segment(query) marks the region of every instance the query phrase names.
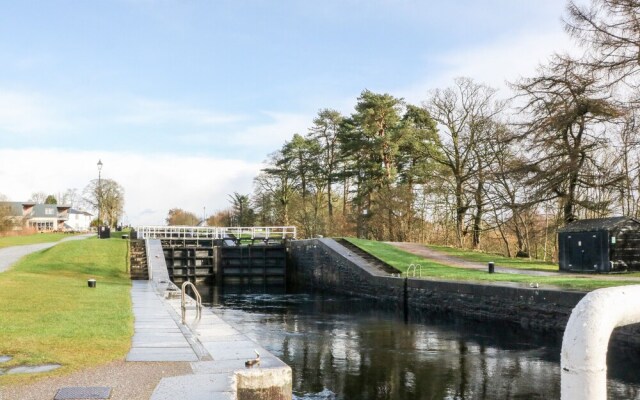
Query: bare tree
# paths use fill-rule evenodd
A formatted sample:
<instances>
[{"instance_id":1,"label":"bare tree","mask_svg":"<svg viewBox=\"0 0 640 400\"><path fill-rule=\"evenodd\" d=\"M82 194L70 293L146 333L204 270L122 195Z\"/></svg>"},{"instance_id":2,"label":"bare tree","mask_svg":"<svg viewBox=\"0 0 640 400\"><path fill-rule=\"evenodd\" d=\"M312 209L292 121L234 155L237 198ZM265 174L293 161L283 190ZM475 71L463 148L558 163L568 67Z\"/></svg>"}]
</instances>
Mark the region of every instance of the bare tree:
<instances>
[{"instance_id":1,"label":"bare tree","mask_svg":"<svg viewBox=\"0 0 640 400\"><path fill-rule=\"evenodd\" d=\"M168 215L166 219L167 225L174 226L196 226L199 221L198 217L194 213L183 210L179 208L173 208L169 210Z\"/></svg>"},{"instance_id":2,"label":"bare tree","mask_svg":"<svg viewBox=\"0 0 640 400\"><path fill-rule=\"evenodd\" d=\"M618 126L614 159L618 161L620 172L624 178L619 187L620 195L620 205L622 214L634 217L640 217L640 155L640 128L638 125L638 118L635 109L631 109L625 116L624 123Z\"/></svg>"},{"instance_id":3,"label":"bare tree","mask_svg":"<svg viewBox=\"0 0 640 400\"><path fill-rule=\"evenodd\" d=\"M597 78L589 69L569 58L556 56L549 65L540 68L538 76L520 81L514 86L525 103L520 111L527 119L519 126L522 130L522 139L530 158L527 165L528 172L533 174L533 178L530 182L536 189L539 202L554 198L560 199L564 222L568 223L576 219L576 206L592 207L594 205L580 200L579 189L615 182L621 178L605 172L597 157L598 151L609 143L606 133L606 123L618 117L620 112L611 98L598 84ZM607 182L598 182L594 178L598 175L608 177Z\"/></svg>"},{"instance_id":4,"label":"bare tree","mask_svg":"<svg viewBox=\"0 0 640 400\"><path fill-rule=\"evenodd\" d=\"M103 221L97 221L100 223L104 221L109 226L115 227L124 211L124 189L114 180L102 178L99 183L98 179L92 180L85 188L83 192L84 201L92 207L102 217Z\"/></svg>"},{"instance_id":5,"label":"bare tree","mask_svg":"<svg viewBox=\"0 0 640 400\"><path fill-rule=\"evenodd\" d=\"M47 194L41 191L39 192L33 192L29 200L30 201L39 204L44 204L48 196Z\"/></svg>"},{"instance_id":6,"label":"bare tree","mask_svg":"<svg viewBox=\"0 0 640 400\"><path fill-rule=\"evenodd\" d=\"M270 160L268 160L268 167L263 169L261 173L254 179L255 191L255 195L261 196L268 195L274 199L278 216L277 220L279 224L288 225L290 224L289 206L297 184L293 160L285 156L282 151L276 151L270 155Z\"/></svg>"},{"instance_id":7,"label":"bare tree","mask_svg":"<svg viewBox=\"0 0 640 400\"><path fill-rule=\"evenodd\" d=\"M590 6L577 5L573 0L568 3L568 17L565 22L565 27L568 33L588 47L591 51L585 61L591 66L605 73L616 81L630 77L640 72L640 65L639 61L640 51L640 0L592 0Z\"/></svg>"},{"instance_id":8,"label":"bare tree","mask_svg":"<svg viewBox=\"0 0 640 400\"><path fill-rule=\"evenodd\" d=\"M73 208L77 207L78 205L78 190L74 188L68 188L59 198L61 199L60 203L64 205L67 205Z\"/></svg>"},{"instance_id":9,"label":"bare tree","mask_svg":"<svg viewBox=\"0 0 640 400\"><path fill-rule=\"evenodd\" d=\"M8 203L7 205L8 199L4 194L0 193L0 232L6 231L13 227L14 222L12 216L11 207Z\"/></svg>"},{"instance_id":10,"label":"bare tree","mask_svg":"<svg viewBox=\"0 0 640 400\"><path fill-rule=\"evenodd\" d=\"M472 179L477 176L481 163L480 143L487 138L489 122L501 111L502 106L496 104L495 97L495 90L484 85L476 83L468 78L456 78L453 86L444 90L435 90L425 106L434 120L439 124L440 140L437 144L438 150L431 157L450 171L455 205L456 238L458 246L463 246L464 223L467 213L474 203L474 198L467 196ZM482 202L475 199L475 205L478 209L478 214L481 215ZM482 179L476 183L481 187L484 183Z\"/></svg>"}]
</instances>

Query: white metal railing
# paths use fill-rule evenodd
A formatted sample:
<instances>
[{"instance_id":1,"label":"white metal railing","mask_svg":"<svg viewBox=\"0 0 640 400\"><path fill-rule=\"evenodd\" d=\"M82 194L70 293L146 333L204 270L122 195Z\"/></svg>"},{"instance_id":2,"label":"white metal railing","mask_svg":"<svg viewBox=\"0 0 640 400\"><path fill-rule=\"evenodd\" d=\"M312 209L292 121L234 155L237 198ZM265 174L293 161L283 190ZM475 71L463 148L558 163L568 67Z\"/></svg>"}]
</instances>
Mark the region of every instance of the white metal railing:
<instances>
[{"instance_id":1,"label":"white metal railing","mask_svg":"<svg viewBox=\"0 0 640 400\"><path fill-rule=\"evenodd\" d=\"M187 297L185 291L187 286L191 286L196 297L196 304L195 308L196 312L196 319L200 319L201 315L202 307L202 302L201 297L197 289L193 283L189 281L185 281L181 287L181 299L182 321L182 325L186 324L186 312L187 308L186 303L186 299Z\"/></svg>"},{"instance_id":2,"label":"white metal railing","mask_svg":"<svg viewBox=\"0 0 640 400\"><path fill-rule=\"evenodd\" d=\"M564 332L561 354L561 400L567 400L579 399L584 400L605 400L607 396L607 353L610 336L615 328L640 322L640 285L624 286L599 289L588 293L575 307L572 312Z\"/></svg>"},{"instance_id":3,"label":"white metal railing","mask_svg":"<svg viewBox=\"0 0 640 400\"><path fill-rule=\"evenodd\" d=\"M421 277L421 271L422 267L421 264L410 264L410 265L407 269L406 273L407 277Z\"/></svg>"},{"instance_id":4,"label":"white metal railing","mask_svg":"<svg viewBox=\"0 0 640 400\"><path fill-rule=\"evenodd\" d=\"M229 239L262 239L266 240L271 239L295 239L297 232L295 226L261 227L202 227L180 226L140 226L135 228L139 239Z\"/></svg>"}]
</instances>

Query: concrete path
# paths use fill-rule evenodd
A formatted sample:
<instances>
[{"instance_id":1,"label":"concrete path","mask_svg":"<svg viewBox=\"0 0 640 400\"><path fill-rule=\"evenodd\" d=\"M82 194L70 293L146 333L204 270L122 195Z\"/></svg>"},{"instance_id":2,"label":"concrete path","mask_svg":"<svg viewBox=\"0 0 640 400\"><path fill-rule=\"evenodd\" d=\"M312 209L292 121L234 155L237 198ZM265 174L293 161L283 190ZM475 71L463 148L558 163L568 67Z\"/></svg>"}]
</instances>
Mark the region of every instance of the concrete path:
<instances>
[{"instance_id":1,"label":"concrete path","mask_svg":"<svg viewBox=\"0 0 640 400\"><path fill-rule=\"evenodd\" d=\"M154 289L150 281L133 281L131 293L135 320L134 327L134 334L130 351L125 360L129 361L198 361L198 357L183 334L178 324Z\"/></svg>"},{"instance_id":2,"label":"concrete path","mask_svg":"<svg viewBox=\"0 0 640 400\"><path fill-rule=\"evenodd\" d=\"M85 234L87 235L70 236L72 237L65 238L57 242L44 243L18 246L13 246L0 249L0 273L5 271L8 269L23 257L29 254L53 247L59 243L72 240L79 240L94 236L94 234Z\"/></svg>"},{"instance_id":3,"label":"concrete path","mask_svg":"<svg viewBox=\"0 0 640 400\"><path fill-rule=\"evenodd\" d=\"M179 289L170 281L160 240L154 240L147 243L148 265L151 276L150 281L134 281L131 292L135 319L135 331L127 361L191 361L192 374L165 378L160 381L150 400L216 400L236 399L237 390L243 390L242 384L252 388L269 387L284 387L291 392L291 368L265 349L225 322L208 308L204 308L198 320L194 310L195 302L189 298L186 325L181 324L181 298ZM256 351L260 352L260 362L255 368L246 368L245 362L256 357Z\"/></svg>"}]
</instances>

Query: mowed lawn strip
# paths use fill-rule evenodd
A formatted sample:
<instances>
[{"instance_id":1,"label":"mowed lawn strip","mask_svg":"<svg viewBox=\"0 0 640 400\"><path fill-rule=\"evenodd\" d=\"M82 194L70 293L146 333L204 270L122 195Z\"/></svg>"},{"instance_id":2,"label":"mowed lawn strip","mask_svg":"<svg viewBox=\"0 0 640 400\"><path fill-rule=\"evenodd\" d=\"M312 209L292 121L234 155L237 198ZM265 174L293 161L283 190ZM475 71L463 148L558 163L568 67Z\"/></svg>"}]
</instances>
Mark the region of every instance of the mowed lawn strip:
<instances>
[{"instance_id":1,"label":"mowed lawn strip","mask_svg":"<svg viewBox=\"0 0 640 400\"><path fill-rule=\"evenodd\" d=\"M127 271L127 240L101 240L93 238L84 240L61 243L52 248L27 256L9 270L0 274L0 354L14 356L13 360L0 366L5 369L10 366L56 363L63 367L49 374L61 374L123 358L128 353L133 327L133 319L130 296L130 281ZM44 375L17 374L0 376L0 384L30 380ZM86 281L91 278L97 279L97 288L89 288Z\"/></svg>"},{"instance_id":2,"label":"mowed lawn strip","mask_svg":"<svg viewBox=\"0 0 640 400\"><path fill-rule=\"evenodd\" d=\"M385 243L363 239L345 238L352 243L405 273L410 264L421 264L421 274L423 278L456 281L497 282L508 282L520 284L527 286L533 283L538 283L541 288L552 286L572 290L589 291L604 287L638 284L638 282L612 279L599 279L599 275L569 276L558 274L558 276L537 276L522 274L494 273L489 275L486 271L449 266L431 261L404 251Z\"/></svg>"},{"instance_id":3,"label":"mowed lawn strip","mask_svg":"<svg viewBox=\"0 0 640 400\"><path fill-rule=\"evenodd\" d=\"M38 233L34 234L21 236L16 236L0 237L0 248L25 245L44 243L56 242L70 236L69 234L61 233Z\"/></svg>"}]
</instances>

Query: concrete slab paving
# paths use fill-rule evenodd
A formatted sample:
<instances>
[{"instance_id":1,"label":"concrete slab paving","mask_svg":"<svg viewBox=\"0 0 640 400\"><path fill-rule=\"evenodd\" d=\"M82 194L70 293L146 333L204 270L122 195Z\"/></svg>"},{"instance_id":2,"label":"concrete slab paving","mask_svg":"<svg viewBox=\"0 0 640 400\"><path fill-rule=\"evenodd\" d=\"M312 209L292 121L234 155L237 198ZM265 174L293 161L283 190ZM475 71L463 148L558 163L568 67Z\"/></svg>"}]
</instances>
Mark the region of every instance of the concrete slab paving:
<instances>
[{"instance_id":1,"label":"concrete slab paving","mask_svg":"<svg viewBox=\"0 0 640 400\"><path fill-rule=\"evenodd\" d=\"M274 386L291 387L291 369L287 365L224 321L210 309L203 309L200 319L195 319L195 311L187 311L187 326L181 323L181 304L179 290L170 282L160 241L146 241L151 281L134 281L131 293L135 318L135 333L132 339L132 345L127 361L179 361L190 358L193 374L162 379L151 396L151 400L180 399L198 400L203 399L235 400L237 388L243 382L244 387L270 387ZM261 363L252 368L246 368L245 362L256 358L255 349L261 354Z\"/></svg>"},{"instance_id":2,"label":"concrete slab paving","mask_svg":"<svg viewBox=\"0 0 640 400\"><path fill-rule=\"evenodd\" d=\"M267 354L267 351L262 348L252 341L248 340L239 341L214 341L204 342L203 345L211 355L215 361L226 360L236 360L241 359L245 361L256 358L255 349L262 355Z\"/></svg>"},{"instance_id":3,"label":"concrete slab paving","mask_svg":"<svg viewBox=\"0 0 640 400\"><path fill-rule=\"evenodd\" d=\"M224 373L222 374L201 374L167 378L163 379L152 394L151 400L228 400L235 399L235 391L229 389L235 387L235 380L233 376L229 374Z\"/></svg>"},{"instance_id":4,"label":"concrete slab paving","mask_svg":"<svg viewBox=\"0 0 640 400\"><path fill-rule=\"evenodd\" d=\"M245 365L245 360L239 359L231 359L227 360L204 361L191 363L194 373L212 374L221 373L229 373L234 371L248 369ZM283 363L281 360L273 356L262 357L261 355L260 364L253 368L260 369L281 367Z\"/></svg>"},{"instance_id":5,"label":"concrete slab paving","mask_svg":"<svg viewBox=\"0 0 640 400\"><path fill-rule=\"evenodd\" d=\"M131 347L126 359L128 361L197 361L199 358L186 338L163 300L156 291L151 281L133 281L131 290L134 316L134 334Z\"/></svg>"},{"instance_id":6,"label":"concrete slab paving","mask_svg":"<svg viewBox=\"0 0 640 400\"><path fill-rule=\"evenodd\" d=\"M141 352L131 353L127 356L126 361L129 362L190 362L197 360L197 357L192 354L173 354L169 355L163 351L158 351L156 352Z\"/></svg>"}]
</instances>

